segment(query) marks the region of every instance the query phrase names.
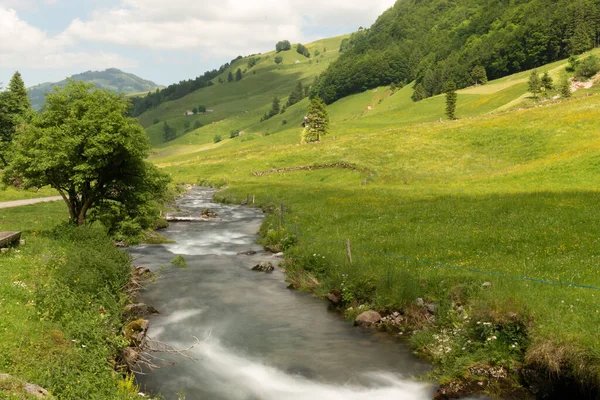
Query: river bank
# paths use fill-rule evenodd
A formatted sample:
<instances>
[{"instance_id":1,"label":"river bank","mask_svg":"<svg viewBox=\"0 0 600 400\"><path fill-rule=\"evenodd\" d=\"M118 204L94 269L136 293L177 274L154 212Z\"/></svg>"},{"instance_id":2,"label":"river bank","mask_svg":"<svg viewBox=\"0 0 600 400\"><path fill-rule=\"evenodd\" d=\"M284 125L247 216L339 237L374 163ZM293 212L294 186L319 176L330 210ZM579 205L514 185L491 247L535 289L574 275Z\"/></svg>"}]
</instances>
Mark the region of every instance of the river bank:
<instances>
[{"instance_id":1,"label":"river bank","mask_svg":"<svg viewBox=\"0 0 600 400\"><path fill-rule=\"evenodd\" d=\"M316 235L309 229L322 226L322 221L315 222L314 212L322 206L320 197L314 197L310 204L304 204L292 197L296 192L287 187L287 192L272 192L267 196L260 190L235 187L219 193L218 200L237 204L248 196L243 193L255 193L256 204L271 213L261 228L264 246L286 251L285 269L290 283L295 287L325 299L332 293L343 293L339 309L352 320L362 311L371 309L380 311L383 317L399 314L402 323L385 324L387 329L406 338L416 352L434 363L435 368L430 377L440 382L439 398L455 398L471 393L481 393L502 398L582 398L593 399L597 397L592 361L578 370L574 363L577 343L559 346L556 335L551 343L540 338L539 306L549 300L547 292L543 298L529 298L523 303L523 294L533 294L531 285L489 275L482 277L458 269L449 274L432 262L420 269L418 260L395 259L391 262L380 255L371 253L363 247L353 253L354 263L348 264L345 240L339 242ZM562 297L566 291L575 292L594 303L593 293L579 289L556 287L553 296ZM285 215L287 223L282 224L280 203L273 198L285 199ZM522 286L529 287L529 292L518 292ZM590 354L577 353L585 358L594 357ZM368 264L381 266L382 270L376 270ZM433 304L435 312L428 310Z\"/></svg>"},{"instance_id":2,"label":"river bank","mask_svg":"<svg viewBox=\"0 0 600 400\"><path fill-rule=\"evenodd\" d=\"M429 370L428 364L413 356L400 338L377 332L355 328L336 313L328 310L326 304L309 294L286 289L284 272L277 269L271 273L252 271L252 267L262 262L277 263L281 260L266 252L256 242L256 234L263 221L263 213L258 209L215 203L212 199L213 191L199 191L186 196L177 204L181 212L197 213L206 209L217 213L217 220L204 222L176 222L161 233L177 243L130 248L138 264L146 266L156 273L156 280L141 292L141 299L161 313L150 317L149 337L175 348L187 348L196 344L188 353L193 360L166 356L167 361L180 362L175 365L136 377L142 388L150 393L159 392L168 399L177 399L178 395L190 399L317 399L431 399L435 390L434 386L417 379ZM185 260L185 268L171 263L180 254Z\"/></svg>"}]
</instances>

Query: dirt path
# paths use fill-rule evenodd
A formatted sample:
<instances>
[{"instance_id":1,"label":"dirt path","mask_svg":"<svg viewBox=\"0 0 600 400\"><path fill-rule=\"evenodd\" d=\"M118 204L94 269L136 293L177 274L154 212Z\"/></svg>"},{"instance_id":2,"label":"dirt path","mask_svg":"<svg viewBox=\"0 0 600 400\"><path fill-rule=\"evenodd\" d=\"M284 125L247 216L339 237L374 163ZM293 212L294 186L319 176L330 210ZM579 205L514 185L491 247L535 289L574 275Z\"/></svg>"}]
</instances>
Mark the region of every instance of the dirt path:
<instances>
[{"instance_id":1,"label":"dirt path","mask_svg":"<svg viewBox=\"0 0 600 400\"><path fill-rule=\"evenodd\" d=\"M32 199L20 200L5 202L0 202L0 209L5 208L9 208L22 206L40 203L45 202L50 202L55 201L62 200L62 196L56 196L52 197L38 198Z\"/></svg>"}]
</instances>

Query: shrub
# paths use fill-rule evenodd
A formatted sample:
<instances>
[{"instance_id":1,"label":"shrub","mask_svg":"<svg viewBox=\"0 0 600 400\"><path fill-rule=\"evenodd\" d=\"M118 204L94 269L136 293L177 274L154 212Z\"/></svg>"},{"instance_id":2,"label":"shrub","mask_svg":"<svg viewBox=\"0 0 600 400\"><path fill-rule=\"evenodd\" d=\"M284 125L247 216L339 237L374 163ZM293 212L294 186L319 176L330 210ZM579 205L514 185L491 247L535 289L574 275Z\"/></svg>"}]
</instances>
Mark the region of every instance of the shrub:
<instances>
[{"instance_id":1,"label":"shrub","mask_svg":"<svg viewBox=\"0 0 600 400\"><path fill-rule=\"evenodd\" d=\"M180 268L187 268L187 264L185 259L182 255L178 255L173 259L171 260L171 264Z\"/></svg>"},{"instance_id":2,"label":"shrub","mask_svg":"<svg viewBox=\"0 0 600 400\"><path fill-rule=\"evenodd\" d=\"M215 135L213 139L214 143L218 143L218 142L222 141L222 139L221 135Z\"/></svg>"},{"instance_id":3,"label":"shrub","mask_svg":"<svg viewBox=\"0 0 600 400\"><path fill-rule=\"evenodd\" d=\"M233 129L230 133L230 138L232 138L232 139L240 136L240 131L236 129Z\"/></svg>"},{"instance_id":4,"label":"shrub","mask_svg":"<svg viewBox=\"0 0 600 400\"><path fill-rule=\"evenodd\" d=\"M594 55L590 55L578 65L575 71L575 75L577 79L586 80L591 78L600 72L600 59Z\"/></svg>"}]
</instances>

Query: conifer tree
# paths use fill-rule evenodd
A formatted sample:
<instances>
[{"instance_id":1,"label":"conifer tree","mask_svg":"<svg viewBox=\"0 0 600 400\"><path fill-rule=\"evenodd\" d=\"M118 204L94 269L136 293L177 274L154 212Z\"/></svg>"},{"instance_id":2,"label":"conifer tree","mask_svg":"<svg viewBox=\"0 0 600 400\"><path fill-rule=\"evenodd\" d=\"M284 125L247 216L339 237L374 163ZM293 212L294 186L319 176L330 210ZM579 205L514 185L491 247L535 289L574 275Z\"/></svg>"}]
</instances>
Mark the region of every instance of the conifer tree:
<instances>
[{"instance_id":1,"label":"conifer tree","mask_svg":"<svg viewBox=\"0 0 600 400\"><path fill-rule=\"evenodd\" d=\"M12 77L9 84L8 89L14 103L15 111L24 116L31 108L31 103L23 80L21 75L17 70Z\"/></svg>"},{"instance_id":2,"label":"conifer tree","mask_svg":"<svg viewBox=\"0 0 600 400\"><path fill-rule=\"evenodd\" d=\"M321 98L315 97L311 102L309 106L307 115L305 118L305 128L302 135L302 142L311 142L320 141L321 137L327 135L329 128L329 117L327 112L326 105Z\"/></svg>"},{"instance_id":3,"label":"conifer tree","mask_svg":"<svg viewBox=\"0 0 600 400\"><path fill-rule=\"evenodd\" d=\"M455 120L456 118L455 112L456 112L457 95L456 92L456 85L454 81L450 80L445 84L444 91L446 95L446 114L449 120Z\"/></svg>"},{"instance_id":4,"label":"conifer tree","mask_svg":"<svg viewBox=\"0 0 600 400\"><path fill-rule=\"evenodd\" d=\"M569 80L568 76L565 72L565 74L562 74L558 89L562 98L570 98L572 95L571 88L571 84Z\"/></svg>"},{"instance_id":5,"label":"conifer tree","mask_svg":"<svg viewBox=\"0 0 600 400\"><path fill-rule=\"evenodd\" d=\"M531 73L528 83L528 89L534 96L534 98L537 98L537 95L540 93L542 84L538 74L537 70L533 70Z\"/></svg>"},{"instance_id":6,"label":"conifer tree","mask_svg":"<svg viewBox=\"0 0 600 400\"><path fill-rule=\"evenodd\" d=\"M28 121L32 117L31 105L25 85L19 72L16 72L12 77L9 83L7 90L0 92L0 166L6 167L9 163L12 151L11 150L13 140L18 127Z\"/></svg>"},{"instance_id":7,"label":"conifer tree","mask_svg":"<svg viewBox=\"0 0 600 400\"><path fill-rule=\"evenodd\" d=\"M290 95L288 99L287 105L288 107L293 105L301 101L305 96L305 91L301 81L299 81Z\"/></svg>"},{"instance_id":8,"label":"conifer tree","mask_svg":"<svg viewBox=\"0 0 600 400\"><path fill-rule=\"evenodd\" d=\"M236 72L236 81L238 81L242 80L243 77L241 69L237 68L239 69Z\"/></svg>"},{"instance_id":9,"label":"conifer tree","mask_svg":"<svg viewBox=\"0 0 600 400\"><path fill-rule=\"evenodd\" d=\"M272 117L280 113L280 101L278 97L275 97L273 100L271 109L269 115L269 117Z\"/></svg>"},{"instance_id":10,"label":"conifer tree","mask_svg":"<svg viewBox=\"0 0 600 400\"><path fill-rule=\"evenodd\" d=\"M553 79L552 79L547 71L545 71L541 79L541 85L545 92L553 89L554 87L553 83Z\"/></svg>"},{"instance_id":11,"label":"conifer tree","mask_svg":"<svg viewBox=\"0 0 600 400\"><path fill-rule=\"evenodd\" d=\"M488 81L487 74L485 69L483 66L479 65L474 67L473 71L471 72L471 76L475 82L475 85L480 85L478 84L485 85Z\"/></svg>"},{"instance_id":12,"label":"conifer tree","mask_svg":"<svg viewBox=\"0 0 600 400\"><path fill-rule=\"evenodd\" d=\"M230 70L228 76L227 80L228 82L232 82L234 79L233 74Z\"/></svg>"},{"instance_id":13,"label":"conifer tree","mask_svg":"<svg viewBox=\"0 0 600 400\"><path fill-rule=\"evenodd\" d=\"M413 101L417 102L427 98L427 93L424 87L420 82L415 88L415 90L412 97Z\"/></svg>"}]
</instances>

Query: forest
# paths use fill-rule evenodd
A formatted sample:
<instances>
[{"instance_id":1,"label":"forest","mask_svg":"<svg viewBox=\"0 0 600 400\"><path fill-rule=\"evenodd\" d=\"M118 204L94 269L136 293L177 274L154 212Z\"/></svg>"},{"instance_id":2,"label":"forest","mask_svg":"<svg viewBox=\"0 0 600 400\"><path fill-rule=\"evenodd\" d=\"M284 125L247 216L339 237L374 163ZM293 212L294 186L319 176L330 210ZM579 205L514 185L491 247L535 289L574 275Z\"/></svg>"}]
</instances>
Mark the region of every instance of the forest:
<instances>
[{"instance_id":1,"label":"forest","mask_svg":"<svg viewBox=\"0 0 600 400\"><path fill-rule=\"evenodd\" d=\"M490 80L540 66L556 60L579 54L600 45L600 0L398 0L395 5L382 15L370 29L361 29L341 44L342 56L320 76L312 91L313 97L318 95L328 104L346 96L383 85L415 82L415 87L424 98L440 94L445 82L453 80L459 89L470 86L477 80L471 75L475 68L483 66Z\"/></svg>"}]
</instances>

